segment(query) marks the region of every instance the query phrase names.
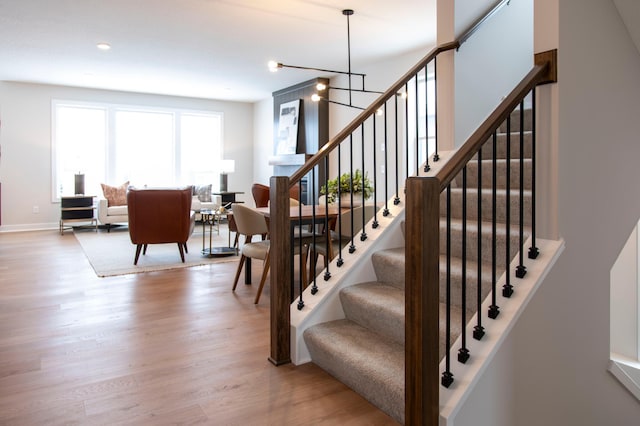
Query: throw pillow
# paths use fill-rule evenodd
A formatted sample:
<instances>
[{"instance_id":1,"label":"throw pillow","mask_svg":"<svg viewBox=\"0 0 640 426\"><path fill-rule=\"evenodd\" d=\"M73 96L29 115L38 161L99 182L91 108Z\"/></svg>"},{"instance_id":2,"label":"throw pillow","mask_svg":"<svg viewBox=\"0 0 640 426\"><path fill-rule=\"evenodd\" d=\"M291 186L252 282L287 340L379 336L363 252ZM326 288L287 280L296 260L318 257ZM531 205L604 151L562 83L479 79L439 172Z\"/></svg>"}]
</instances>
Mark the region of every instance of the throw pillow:
<instances>
[{"instance_id":1,"label":"throw pillow","mask_svg":"<svg viewBox=\"0 0 640 426\"><path fill-rule=\"evenodd\" d=\"M193 187L193 195L197 196L198 199L202 202L211 202L212 200L211 195L211 191L212 185L210 184L208 185L199 185L201 186L195 185Z\"/></svg>"},{"instance_id":2,"label":"throw pillow","mask_svg":"<svg viewBox=\"0 0 640 426\"><path fill-rule=\"evenodd\" d=\"M104 196L107 200L108 207L115 206L122 206L127 204L127 197L126 199L127 190L129 185L129 181L128 181L119 186L112 186L100 183L102 188Z\"/></svg>"}]
</instances>

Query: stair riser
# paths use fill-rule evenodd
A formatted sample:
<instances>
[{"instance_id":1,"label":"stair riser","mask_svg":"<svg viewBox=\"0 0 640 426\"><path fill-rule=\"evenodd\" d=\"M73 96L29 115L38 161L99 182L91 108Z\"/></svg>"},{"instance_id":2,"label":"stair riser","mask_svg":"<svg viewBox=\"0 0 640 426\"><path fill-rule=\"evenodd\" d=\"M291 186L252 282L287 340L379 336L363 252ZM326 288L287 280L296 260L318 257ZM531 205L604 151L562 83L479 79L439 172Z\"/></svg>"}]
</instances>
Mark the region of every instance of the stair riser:
<instances>
[{"instance_id":1,"label":"stair riser","mask_svg":"<svg viewBox=\"0 0 640 426\"><path fill-rule=\"evenodd\" d=\"M510 128L511 132L520 130L520 109L518 108L512 112L511 117ZM530 131L532 128L532 117L533 117L531 109L524 109L524 129ZM507 125L506 121L500 125L498 131L501 132L507 132Z\"/></svg>"},{"instance_id":2,"label":"stair riser","mask_svg":"<svg viewBox=\"0 0 640 426\"><path fill-rule=\"evenodd\" d=\"M481 219L485 221L492 221L493 207L492 192L484 189L481 193ZM461 219L463 208L463 193L461 189L457 188L453 188L451 192L451 217ZM478 215L477 206L478 202L477 189L468 190L467 197L467 220L473 220L477 221ZM519 223L519 216L520 196L519 191L511 191L510 198L510 221L513 225ZM496 192L496 220L499 222L506 222L506 191ZM527 227L531 225L531 192L526 190L523 194L524 208L523 212L524 216L524 223ZM440 200L440 215L444 217L447 211L446 206L446 193L442 193Z\"/></svg>"},{"instance_id":3,"label":"stair riser","mask_svg":"<svg viewBox=\"0 0 640 426\"><path fill-rule=\"evenodd\" d=\"M507 175L506 169L507 164L506 160L498 160L496 164L496 188L501 189L506 189ZM511 160L510 165L510 186L511 190L520 188L520 160ZM482 162L482 188L492 188L493 185L492 162L487 160ZM478 174L478 162L470 162L467 166L467 188L477 188ZM532 186L532 161L528 159L523 160L524 180L524 189L531 190ZM455 186L461 188L463 187L463 177L461 172L454 178Z\"/></svg>"},{"instance_id":4,"label":"stair riser","mask_svg":"<svg viewBox=\"0 0 640 426\"><path fill-rule=\"evenodd\" d=\"M404 291L391 286L378 283L366 283L345 288L340 293L340 298L346 318L366 328L390 339L399 344L404 344L405 331L404 324L405 313L404 306ZM374 311L377 315L371 315Z\"/></svg>"},{"instance_id":5,"label":"stair riser","mask_svg":"<svg viewBox=\"0 0 640 426\"><path fill-rule=\"evenodd\" d=\"M506 235L504 225L500 224L496 227L496 264L498 268L503 269L507 263L506 256ZM493 237L491 228L491 224L484 223L482 227L481 238L481 262L492 263L492 245ZM474 226L468 225L466 240L466 249L467 260L476 262L478 259L478 253L477 246L478 234ZM451 236L451 256L462 258L462 249L463 235L460 223L452 223ZM512 227L510 235L510 250L509 261L514 257L519 250L519 234L516 227ZM446 254L446 222L441 219L440 226L440 254ZM523 241L527 240L529 232L525 229L523 235Z\"/></svg>"},{"instance_id":6,"label":"stair riser","mask_svg":"<svg viewBox=\"0 0 640 426\"><path fill-rule=\"evenodd\" d=\"M496 140L496 159L506 159L507 133L498 133ZM520 158L520 134L517 132L512 132L510 140L511 146L510 158ZM532 146L533 136L532 132L528 131L523 133L523 148L524 158L532 158ZM493 137L490 137L484 145L483 144L481 155L482 159L488 160L493 158Z\"/></svg>"},{"instance_id":7,"label":"stair riser","mask_svg":"<svg viewBox=\"0 0 640 426\"><path fill-rule=\"evenodd\" d=\"M405 287L405 266L404 249L399 250L388 250L376 252L372 256L372 262L377 279L380 282L387 283L403 290Z\"/></svg>"},{"instance_id":8,"label":"stair riser","mask_svg":"<svg viewBox=\"0 0 640 426\"><path fill-rule=\"evenodd\" d=\"M475 313L477 309L477 285L478 281L477 276L477 264L473 263L467 266L466 275L466 309L469 317ZM461 264L457 263L452 265L450 278L451 294L451 303L457 306L462 306L463 273ZM490 265L484 264L481 273L481 300L484 300L491 290L492 280L492 273ZM446 258L441 255L440 264L440 289L439 294L441 303L446 303L446 282L447 284ZM500 278L503 270L496 270L496 280Z\"/></svg>"}]
</instances>

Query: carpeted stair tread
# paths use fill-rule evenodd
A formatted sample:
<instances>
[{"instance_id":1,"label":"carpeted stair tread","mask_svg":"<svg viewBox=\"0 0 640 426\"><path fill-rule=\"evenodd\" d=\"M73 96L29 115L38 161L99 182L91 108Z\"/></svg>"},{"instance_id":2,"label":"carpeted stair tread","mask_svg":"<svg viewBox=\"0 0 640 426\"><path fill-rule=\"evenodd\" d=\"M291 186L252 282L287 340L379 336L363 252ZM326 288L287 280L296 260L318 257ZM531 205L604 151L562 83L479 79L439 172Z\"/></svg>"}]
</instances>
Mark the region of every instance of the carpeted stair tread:
<instances>
[{"instance_id":1,"label":"carpeted stair tread","mask_svg":"<svg viewBox=\"0 0 640 426\"><path fill-rule=\"evenodd\" d=\"M481 262L491 262L492 258L492 238L493 234L491 222L483 221L480 228L482 234L481 243ZM476 220L468 220L466 225L467 229L467 240L466 251L468 260L477 260L478 256L477 249L478 225ZM455 257L462 257L462 239L463 221L459 219L451 218L451 254ZM505 264L507 229L505 223L496 223L496 246L498 265L503 268ZM512 259L519 250L519 226L516 224L511 224L510 229L510 252L509 259ZM441 254L446 254L446 220L441 217L440 224L440 244ZM529 228L523 227L523 240L526 241L530 232Z\"/></svg>"},{"instance_id":2,"label":"carpeted stair tread","mask_svg":"<svg viewBox=\"0 0 640 426\"><path fill-rule=\"evenodd\" d=\"M492 171L493 164L492 160L483 160L481 166L482 170L481 175L481 183L483 188L492 188L493 184ZM512 158L510 161L510 177L509 181L512 189L519 188L520 172L520 160ZM498 159L496 162L497 179L496 184L497 188L506 188L506 177L507 159ZM477 187L478 165L477 161L471 161L467 166L467 184L468 188ZM526 158L523 160L524 180L524 189L530 190L532 186L531 172L532 168L532 160ZM463 177L461 172L454 179L457 187L462 187L463 183Z\"/></svg>"},{"instance_id":3,"label":"carpeted stair tread","mask_svg":"<svg viewBox=\"0 0 640 426\"><path fill-rule=\"evenodd\" d=\"M349 320L339 320L315 325L304 331L304 338L314 363L357 392L373 404L398 421L402 423L404 419L404 346L381 336Z\"/></svg>"},{"instance_id":4,"label":"carpeted stair tread","mask_svg":"<svg viewBox=\"0 0 640 426\"><path fill-rule=\"evenodd\" d=\"M377 251L372 256L372 262L376 276L378 281L392 285L401 289L404 289L405 279L405 247L397 247L399 248L394 248Z\"/></svg>"},{"instance_id":5,"label":"carpeted stair tread","mask_svg":"<svg viewBox=\"0 0 640 426\"><path fill-rule=\"evenodd\" d=\"M466 281L467 285L466 290L467 312L472 314L476 312L477 303L478 263L471 260L467 260L466 267ZM452 303L461 307L462 301L462 287L463 265L462 259L453 256L450 261L451 269L450 279ZM481 265L481 300L484 300L491 290L492 280L492 268L491 263L483 262ZM439 294L441 303L446 302L446 285L447 261L445 255L440 255L439 263L440 265L440 289ZM503 271L498 269L495 276L499 278Z\"/></svg>"},{"instance_id":6,"label":"carpeted stair tread","mask_svg":"<svg viewBox=\"0 0 640 426\"><path fill-rule=\"evenodd\" d=\"M481 198L481 219L488 221L492 220L493 210L493 193L491 189L487 188L482 188L480 192ZM463 189L460 187L451 188L451 204L450 208L452 218L462 218L463 194ZM477 220L478 214L477 208L478 204L478 192L477 187L468 187L467 192L467 219ZM499 188L496 192L496 221L501 222L506 221L506 201L507 191ZM513 189L509 192L510 196L510 219L512 224L519 223L520 190ZM528 190L523 191L524 211L526 213L523 218L525 225L530 225L531 221L531 214L526 212L531 212L532 196L532 192ZM446 197L446 191L441 195L440 210L441 217L445 215L447 210Z\"/></svg>"},{"instance_id":7,"label":"carpeted stair tread","mask_svg":"<svg viewBox=\"0 0 640 426\"><path fill-rule=\"evenodd\" d=\"M405 294L403 290L388 284L377 282L368 282L346 287L340 291L340 298L346 317L352 321L364 327L390 339L400 344L404 344Z\"/></svg>"}]
</instances>

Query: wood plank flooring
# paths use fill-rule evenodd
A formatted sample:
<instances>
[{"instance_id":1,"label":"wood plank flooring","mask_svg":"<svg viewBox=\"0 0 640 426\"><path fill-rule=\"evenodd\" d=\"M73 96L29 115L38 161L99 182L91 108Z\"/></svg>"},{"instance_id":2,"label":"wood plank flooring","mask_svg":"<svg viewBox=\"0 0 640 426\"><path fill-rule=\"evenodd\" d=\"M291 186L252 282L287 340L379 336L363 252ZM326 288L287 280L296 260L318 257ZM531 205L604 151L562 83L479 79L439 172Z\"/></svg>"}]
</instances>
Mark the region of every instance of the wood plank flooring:
<instances>
[{"instance_id":1,"label":"wood plank flooring","mask_svg":"<svg viewBox=\"0 0 640 426\"><path fill-rule=\"evenodd\" d=\"M197 425L387 425L395 422L358 395L314 365L276 367L269 363L269 284L258 306L252 304L257 286L239 285L235 294L230 290L237 263L233 262L167 271L103 278L97 277L72 233L61 236L57 231L0 233L0 425ZM253 283L258 283L262 265L253 262Z\"/></svg>"}]
</instances>

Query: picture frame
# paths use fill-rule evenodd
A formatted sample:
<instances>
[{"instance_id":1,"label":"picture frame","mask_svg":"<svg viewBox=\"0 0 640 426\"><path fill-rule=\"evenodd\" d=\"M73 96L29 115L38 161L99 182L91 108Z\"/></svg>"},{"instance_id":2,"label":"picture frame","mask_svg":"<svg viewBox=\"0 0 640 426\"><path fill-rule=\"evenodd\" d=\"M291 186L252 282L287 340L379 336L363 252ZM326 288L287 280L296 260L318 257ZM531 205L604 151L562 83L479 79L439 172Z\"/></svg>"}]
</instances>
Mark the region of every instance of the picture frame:
<instances>
[{"instance_id":1,"label":"picture frame","mask_svg":"<svg viewBox=\"0 0 640 426\"><path fill-rule=\"evenodd\" d=\"M280 155L296 154L298 138L298 127L300 108L300 99L280 104L280 109L275 154Z\"/></svg>"}]
</instances>

